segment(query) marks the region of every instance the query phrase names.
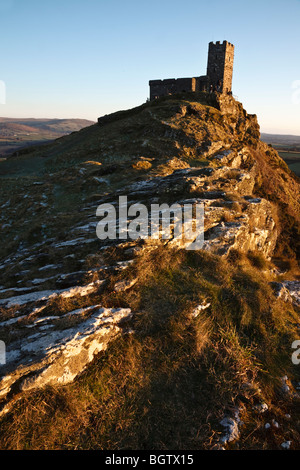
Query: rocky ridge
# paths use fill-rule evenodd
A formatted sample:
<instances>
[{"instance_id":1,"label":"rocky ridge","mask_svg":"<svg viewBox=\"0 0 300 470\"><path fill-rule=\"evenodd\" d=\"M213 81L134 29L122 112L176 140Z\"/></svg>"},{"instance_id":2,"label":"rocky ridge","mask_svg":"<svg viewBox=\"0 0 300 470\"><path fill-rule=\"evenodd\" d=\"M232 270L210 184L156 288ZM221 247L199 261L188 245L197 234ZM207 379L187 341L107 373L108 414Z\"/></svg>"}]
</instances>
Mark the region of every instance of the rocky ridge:
<instances>
[{"instance_id":1,"label":"rocky ridge","mask_svg":"<svg viewBox=\"0 0 300 470\"><path fill-rule=\"evenodd\" d=\"M152 204L202 204L205 210L204 243L203 250L224 258L237 252L261 254L268 261L274 257L281 230L278 220L278 205L257 190L261 169L255 156L257 152L270 152L272 159L277 158L269 147L259 141L259 129L255 115L250 117L232 97L211 97L216 101L203 104L198 102L163 100L160 106L143 106L135 118L133 114L111 115L90 130L91 134L96 134L102 152L96 165L94 149L90 164L77 163L67 170L73 184L80 185L84 197L74 220L67 210L52 226L47 227L47 220L56 209L49 202L49 185L56 176L30 182L27 196L36 200L37 210L31 214L31 220L41 220L43 238L29 245L17 232L14 249L2 258L0 265L1 285L0 293L1 323L1 337L6 345L6 364L1 366L0 396L3 414L9 411L15 400L20 398L24 392L50 384L66 384L80 374L99 352L105 350L110 342L120 335L132 333L132 323L135 313L128 308L109 307L102 303L103 294L109 291L121 292L133 287L138 280L126 276L141 254L163 244L180 249L186 248L185 242L178 243L173 240L99 240L96 235L97 222L96 209L100 204L109 203L117 207L119 197L127 195L129 205L142 202L150 209ZM134 136L136 150L124 173L124 164L112 162L108 155L120 150L118 141L110 142L113 148L103 148L103 133L114 128L119 122L118 135ZM284 281L284 300L299 305L300 282L295 279ZM77 144L72 148L72 135L49 149L49 155L59 147L68 160L73 153L79 159L82 151ZM12 229L13 201L2 203L2 228L8 232ZM156 139L151 135L151 126L143 127L143 120L159 123ZM297 184L283 165L279 170L296 188ZM61 219L65 221L64 236L54 233ZM143 128L142 137L138 137L139 131L132 133L134 118L138 129ZM274 292L283 292L274 275ZM294 194L295 205L291 211L295 214L298 201ZM223 426L230 427L232 422L223 421ZM89 184L92 192L86 197ZM111 253L118 253L112 262ZM165 147L168 155L161 157Z\"/></svg>"}]
</instances>

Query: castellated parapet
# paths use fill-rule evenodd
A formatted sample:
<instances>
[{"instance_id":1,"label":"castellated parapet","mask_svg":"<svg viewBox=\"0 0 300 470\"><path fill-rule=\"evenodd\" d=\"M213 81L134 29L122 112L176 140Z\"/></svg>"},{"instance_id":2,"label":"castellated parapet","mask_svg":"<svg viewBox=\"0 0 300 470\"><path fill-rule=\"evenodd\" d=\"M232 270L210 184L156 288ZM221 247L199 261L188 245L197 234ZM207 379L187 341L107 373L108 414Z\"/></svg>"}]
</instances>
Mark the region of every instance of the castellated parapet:
<instances>
[{"instance_id":1,"label":"castellated parapet","mask_svg":"<svg viewBox=\"0 0 300 470\"><path fill-rule=\"evenodd\" d=\"M207 75L198 77L158 80L153 80L149 81L150 89L150 99L151 101L161 97L183 92L218 92L224 94L232 94L232 83L234 56L234 45L227 41L219 42L210 42L209 44L207 70Z\"/></svg>"}]
</instances>

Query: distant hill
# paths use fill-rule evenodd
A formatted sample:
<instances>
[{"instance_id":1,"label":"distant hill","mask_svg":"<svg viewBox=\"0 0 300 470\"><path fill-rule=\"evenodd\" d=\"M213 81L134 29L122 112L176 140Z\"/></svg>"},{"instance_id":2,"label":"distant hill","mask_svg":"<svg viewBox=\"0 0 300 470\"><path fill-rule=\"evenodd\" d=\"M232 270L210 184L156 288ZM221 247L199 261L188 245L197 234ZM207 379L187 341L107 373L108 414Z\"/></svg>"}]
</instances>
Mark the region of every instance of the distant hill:
<instances>
[{"instance_id":1,"label":"distant hill","mask_svg":"<svg viewBox=\"0 0 300 470\"><path fill-rule=\"evenodd\" d=\"M34 119L32 118L24 119L4 118L0 117L0 139L10 136L23 135L24 133L35 134L33 135L44 133L50 134L56 137L68 134L72 132L80 130L85 127L92 125L95 122L82 119Z\"/></svg>"},{"instance_id":2,"label":"distant hill","mask_svg":"<svg viewBox=\"0 0 300 470\"><path fill-rule=\"evenodd\" d=\"M81 119L42 119L26 118L24 119L0 117L0 156L5 157L25 147L50 141L77 131L94 124L94 122L92 121Z\"/></svg>"},{"instance_id":3,"label":"distant hill","mask_svg":"<svg viewBox=\"0 0 300 470\"><path fill-rule=\"evenodd\" d=\"M265 143L284 146L291 146L295 145L299 146L300 144L300 136L290 135L282 135L262 133L261 136L261 140L265 142Z\"/></svg>"}]
</instances>

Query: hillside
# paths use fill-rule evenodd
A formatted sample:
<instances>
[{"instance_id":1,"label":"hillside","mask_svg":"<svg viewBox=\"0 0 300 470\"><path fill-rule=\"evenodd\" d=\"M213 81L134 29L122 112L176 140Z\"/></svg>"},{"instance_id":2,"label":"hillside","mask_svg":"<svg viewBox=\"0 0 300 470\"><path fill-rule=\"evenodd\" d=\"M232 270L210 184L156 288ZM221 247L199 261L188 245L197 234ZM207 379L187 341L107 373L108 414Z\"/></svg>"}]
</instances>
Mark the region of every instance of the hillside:
<instances>
[{"instance_id":1,"label":"hillside","mask_svg":"<svg viewBox=\"0 0 300 470\"><path fill-rule=\"evenodd\" d=\"M300 449L299 414L299 366L292 362L293 344L299 338L300 288L299 256L300 252L300 181L273 148L260 140L260 131L256 116L247 114L241 103L228 96L191 93L167 97L100 118L98 123L0 163L0 220L2 239L0 250L0 309L1 339L6 345L6 364L1 366L0 399L0 445L2 449L214 449ZM190 250L191 239L174 239L176 219L171 221L171 232L166 238L148 237L98 239L95 231L101 217L95 213L100 205L117 210L120 197L126 197L131 208L143 206L151 213L155 204L204 206L204 242L200 249ZM122 217L116 211L115 230L122 235ZM128 218L132 228L134 215L130 212Z\"/></svg>"},{"instance_id":2,"label":"hillside","mask_svg":"<svg viewBox=\"0 0 300 470\"><path fill-rule=\"evenodd\" d=\"M91 121L80 119L17 119L0 117L0 157L5 157L23 148L56 139L56 138L78 131L83 128L95 124Z\"/></svg>"},{"instance_id":3,"label":"hillside","mask_svg":"<svg viewBox=\"0 0 300 470\"><path fill-rule=\"evenodd\" d=\"M265 142L272 145L278 152L280 156L287 164L292 171L300 178L300 136L286 135L282 135L262 134L261 139Z\"/></svg>"}]
</instances>

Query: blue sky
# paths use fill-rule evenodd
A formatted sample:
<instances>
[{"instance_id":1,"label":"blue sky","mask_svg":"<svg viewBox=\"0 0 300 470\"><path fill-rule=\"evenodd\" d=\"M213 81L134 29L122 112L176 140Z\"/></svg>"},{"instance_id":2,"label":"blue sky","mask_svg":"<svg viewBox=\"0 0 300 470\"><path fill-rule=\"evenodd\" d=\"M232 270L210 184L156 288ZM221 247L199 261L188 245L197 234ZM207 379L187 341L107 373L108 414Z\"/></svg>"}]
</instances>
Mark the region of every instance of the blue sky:
<instances>
[{"instance_id":1,"label":"blue sky","mask_svg":"<svg viewBox=\"0 0 300 470\"><path fill-rule=\"evenodd\" d=\"M263 132L300 134L300 0L226 0L61 0L0 0L0 48L1 54L0 81L6 85L6 104L0 104L0 116L13 117L82 118L96 120L99 116L122 109L127 109L145 102L149 94L149 79L186 77L206 74L208 42L226 39L235 45L235 57L233 91L248 112L257 114Z\"/></svg>"}]
</instances>

